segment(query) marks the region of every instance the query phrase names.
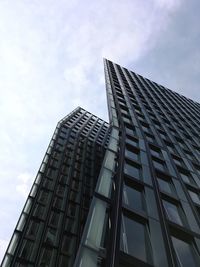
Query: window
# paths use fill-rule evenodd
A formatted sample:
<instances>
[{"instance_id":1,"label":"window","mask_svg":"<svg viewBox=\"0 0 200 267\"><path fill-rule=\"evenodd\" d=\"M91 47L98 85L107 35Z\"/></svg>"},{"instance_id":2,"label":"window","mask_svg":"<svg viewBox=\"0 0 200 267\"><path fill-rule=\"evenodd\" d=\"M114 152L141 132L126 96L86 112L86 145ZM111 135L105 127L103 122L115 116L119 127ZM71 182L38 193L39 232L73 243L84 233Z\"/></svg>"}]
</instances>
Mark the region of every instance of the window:
<instances>
[{"instance_id":1,"label":"window","mask_svg":"<svg viewBox=\"0 0 200 267\"><path fill-rule=\"evenodd\" d=\"M74 204L76 203L70 202L69 201L68 211L68 215L74 217L75 217L76 214L78 209L78 205Z\"/></svg>"},{"instance_id":2,"label":"window","mask_svg":"<svg viewBox=\"0 0 200 267\"><path fill-rule=\"evenodd\" d=\"M160 157L160 150L158 149L156 149L152 147L150 147L151 156L152 155L156 157Z\"/></svg>"},{"instance_id":3,"label":"window","mask_svg":"<svg viewBox=\"0 0 200 267\"><path fill-rule=\"evenodd\" d=\"M45 243L49 245L57 245L55 244L56 240L56 235L57 233L55 229L48 227L46 232L45 239Z\"/></svg>"},{"instance_id":4,"label":"window","mask_svg":"<svg viewBox=\"0 0 200 267\"><path fill-rule=\"evenodd\" d=\"M125 124L125 132L130 135L134 135L135 133L135 127L133 125L129 124Z\"/></svg>"},{"instance_id":5,"label":"window","mask_svg":"<svg viewBox=\"0 0 200 267\"><path fill-rule=\"evenodd\" d=\"M189 174L189 173L180 172L180 175L183 181L187 183L193 183L193 181Z\"/></svg>"},{"instance_id":6,"label":"window","mask_svg":"<svg viewBox=\"0 0 200 267\"><path fill-rule=\"evenodd\" d=\"M159 178L157 178L160 190L165 192L169 194L172 194L173 193L171 181L169 181Z\"/></svg>"},{"instance_id":7,"label":"window","mask_svg":"<svg viewBox=\"0 0 200 267\"><path fill-rule=\"evenodd\" d=\"M150 255L149 238L147 230L145 224L140 223L129 218L125 216L124 215L122 219L121 236L121 249L126 253L130 255L139 258L140 260L147 261L145 262L150 261Z\"/></svg>"},{"instance_id":8,"label":"window","mask_svg":"<svg viewBox=\"0 0 200 267\"><path fill-rule=\"evenodd\" d=\"M139 158L139 151L130 146L126 146L125 151L125 157L126 157L133 160L138 160Z\"/></svg>"},{"instance_id":9,"label":"window","mask_svg":"<svg viewBox=\"0 0 200 267\"><path fill-rule=\"evenodd\" d=\"M63 203L63 199L56 196L55 195L53 203L53 207L58 209L62 209Z\"/></svg>"},{"instance_id":10,"label":"window","mask_svg":"<svg viewBox=\"0 0 200 267\"><path fill-rule=\"evenodd\" d=\"M129 162L125 162L124 167L124 173L128 175L137 179L140 179L140 170L138 166L134 164Z\"/></svg>"},{"instance_id":11,"label":"window","mask_svg":"<svg viewBox=\"0 0 200 267\"><path fill-rule=\"evenodd\" d=\"M165 200L163 200L163 204L167 215L168 219L173 222L182 226L183 225L182 220L180 214L180 209L177 205L172 203Z\"/></svg>"},{"instance_id":12,"label":"window","mask_svg":"<svg viewBox=\"0 0 200 267\"><path fill-rule=\"evenodd\" d=\"M67 253L72 254L74 252L75 248L75 243L76 239L75 236L69 235L71 236L67 235L64 235L62 242L62 251L63 253Z\"/></svg>"},{"instance_id":13,"label":"window","mask_svg":"<svg viewBox=\"0 0 200 267\"><path fill-rule=\"evenodd\" d=\"M130 124L131 124L131 120L129 118L123 117L122 117L124 122Z\"/></svg>"},{"instance_id":14,"label":"window","mask_svg":"<svg viewBox=\"0 0 200 267\"><path fill-rule=\"evenodd\" d=\"M183 165L183 161L179 158L175 156L173 156L173 160L175 164L179 166Z\"/></svg>"},{"instance_id":15,"label":"window","mask_svg":"<svg viewBox=\"0 0 200 267\"><path fill-rule=\"evenodd\" d=\"M197 173L200 174L200 166L196 164L193 164L194 167Z\"/></svg>"},{"instance_id":16,"label":"window","mask_svg":"<svg viewBox=\"0 0 200 267\"><path fill-rule=\"evenodd\" d=\"M195 156L194 158L193 155L190 151L186 150L184 150L184 152L189 159L191 160L195 160Z\"/></svg>"},{"instance_id":17,"label":"window","mask_svg":"<svg viewBox=\"0 0 200 267\"><path fill-rule=\"evenodd\" d=\"M53 249L51 248L42 248L42 251L39 264L38 266L40 267L47 266L54 266L55 261L54 254L55 254Z\"/></svg>"},{"instance_id":18,"label":"window","mask_svg":"<svg viewBox=\"0 0 200 267\"><path fill-rule=\"evenodd\" d=\"M144 210L144 205L143 201L144 201L143 197L142 192L136 189L126 185L124 185L123 196L123 202L132 209L141 210L139 211Z\"/></svg>"},{"instance_id":19,"label":"window","mask_svg":"<svg viewBox=\"0 0 200 267\"><path fill-rule=\"evenodd\" d=\"M36 204L33 214L33 216L37 217L39 219L44 219L45 218L47 209L43 206L38 204Z\"/></svg>"},{"instance_id":20,"label":"window","mask_svg":"<svg viewBox=\"0 0 200 267\"><path fill-rule=\"evenodd\" d=\"M33 238L35 239L39 229L39 223L34 221L35 220L31 220L28 225L27 234L27 235L29 238ZM41 223L40 224L41 226Z\"/></svg>"},{"instance_id":21,"label":"window","mask_svg":"<svg viewBox=\"0 0 200 267\"><path fill-rule=\"evenodd\" d=\"M33 242L30 241L25 239L25 241L24 239L21 247L21 248L19 252L19 256L24 259L31 260L33 260L32 256L33 252Z\"/></svg>"},{"instance_id":22,"label":"window","mask_svg":"<svg viewBox=\"0 0 200 267\"><path fill-rule=\"evenodd\" d=\"M129 135L127 135L126 138L126 143L137 147L138 145L138 140L135 138Z\"/></svg>"},{"instance_id":23,"label":"window","mask_svg":"<svg viewBox=\"0 0 200 267\"><path fill-rule=\"evenodd\" d=\"M182 240L172 237L172 240L174 248L176 253L177 259L178 262L180 267L198 267L199 265L200 260L198 255L197 254L197 253L192 245L192 244L186 242Z\"/></svg>"},{"instance_id":24,"label":"window","mask_svg":"<svg viewBox=\"0 0 200 267\"><path fill-rule=\"evenodd\" d=\"M146 137L147 141L153 143L155 139L154 140L154 136L145 132Z\"/></svg>"},{"instance_id":25,"label":"window","mask_svg":"<svg viewBox=\"0 0 200 267\"><path fill-rule=\"evenodd\" d=\"M153 163L154 167L158 169L158 170L165 171L166 170L165 167L165 162L158 159L153 158Z\"/></svg>"},{"instance_id":26,"label":"window","mask_svg":"<svg viewBox=\"0 0 200 267\"><path fill-rule=\"evenodd\" d=\"M50 220L49 224L55 227L57 227L60 219L60 213L56 212L57 211L52 211L51 213Z\"/></svg>"},{"instance_id":27,"label":"window","mask_svg":"<svg viewBox=\"0 0 200 267\"><path fill-rule=\"evenodd\" d=\"M45 205L45 203L46 205L48 201L49 191L47 192L43 190L41 190L39 196L38 201Z\"/></svg>"},{"instance_id":28,"label":"window","mask_svg":"<svg viewBox=\"0 0 200 267\"><path fill-rule=\"evenodd\" d=\"M159 133L161 137L165 140L167 136L167 133L163 132L165 131L159 130Z\"/></svg>"},{"instance_id":29,"label":"window","mask_svg":"<svg viewBox=\"0 0 200 267\"><path fill-rule=\"evenodd\" d=\"M200 201L199 194L197 194L197 193L190 190L188 190L189 194L191 198L194 203L200 205Z\"/></svg>"},{"instance_id":30,"label":"window","mask_svg":"<svg viewBox=\"0 0 200 267\"><path fill-rule=\"evenodd\" d=\"M173 144L167 141L165 143L167 147L168 151L171 151L169 152L174 153L175 152L175 148L174 148Z\"/></svg>"}]
</instances>

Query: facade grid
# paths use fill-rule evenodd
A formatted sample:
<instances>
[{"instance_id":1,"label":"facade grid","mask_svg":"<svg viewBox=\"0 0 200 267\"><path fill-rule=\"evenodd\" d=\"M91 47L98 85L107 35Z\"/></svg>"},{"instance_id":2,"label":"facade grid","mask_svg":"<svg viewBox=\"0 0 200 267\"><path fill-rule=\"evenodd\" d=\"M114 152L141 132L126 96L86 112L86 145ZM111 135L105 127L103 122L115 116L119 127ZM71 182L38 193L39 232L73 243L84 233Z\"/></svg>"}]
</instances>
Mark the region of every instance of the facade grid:
<instances>
[{"instance_id":1,"label":"facade grid","mask_svg":"<svg viewBox=\"0 0 200 267\"><path fill-rule=\"evenodd\" d=\"M109 116L109 124L79 107L62 120L58 124L11 240L2 263L2 267L13 266L19 267L28 266L57 266L62 267L66 266L83 267L104 266L109 267L121 266L150 267L196 267L200 266L200 135L200 104L112 62L105 59L104 64Z\"/></svg>"}]
</instances>

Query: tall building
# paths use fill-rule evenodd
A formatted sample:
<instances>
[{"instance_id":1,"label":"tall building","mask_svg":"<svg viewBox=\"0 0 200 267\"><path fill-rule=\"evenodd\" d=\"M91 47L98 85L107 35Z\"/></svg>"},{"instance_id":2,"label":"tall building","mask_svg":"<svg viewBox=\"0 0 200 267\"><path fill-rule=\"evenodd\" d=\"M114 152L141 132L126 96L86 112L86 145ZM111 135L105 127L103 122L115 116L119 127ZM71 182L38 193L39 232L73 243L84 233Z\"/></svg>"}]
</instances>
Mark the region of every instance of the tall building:
<instances>
[{"instance_id":1,"label":"tall building","mask_svg":"<svg viewBox=\"0 0 200 267\"><path fill-rule=\"evenodd\" d=\"M103 159L109 139L110 131L110 127L107 123L79 107L59 122L54 133L39 170L15 230L2 265L3 266L29 267L34 266L72 266L79 246L84 226L87 217L90 204L92 198Z\"/></svg>"},{"instance_id":2,"label":"tall building","mask_svg":"<svg viewBox=\"0 0 200 267\"><path fill-rule=\"evenodd\" d=\"M30 267L39 266L110 267L196 267L200 266L200 199L199 195L200 187L200 104L172 91L108 60L104 60L107 96L109 113L109 124L99 119L85 110L78 108L59 122L26 203L17 225L3 261L2 266Z\"/></svg>"}]
</instances>

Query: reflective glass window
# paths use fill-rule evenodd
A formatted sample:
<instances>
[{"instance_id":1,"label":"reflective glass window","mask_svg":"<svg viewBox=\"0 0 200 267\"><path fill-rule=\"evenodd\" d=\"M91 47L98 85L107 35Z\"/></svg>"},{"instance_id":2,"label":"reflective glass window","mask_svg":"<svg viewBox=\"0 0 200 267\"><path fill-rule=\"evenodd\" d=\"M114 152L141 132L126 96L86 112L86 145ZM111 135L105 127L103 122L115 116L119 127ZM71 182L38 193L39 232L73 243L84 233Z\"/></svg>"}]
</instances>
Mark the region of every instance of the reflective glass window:
<instances>
[{"instance_id":1,"label":"reflective glass window","mask_svg":"<svg viewBox=\"0 0 200 267\"><path fill-rule=\"evenodd\" d=\"M30 220L27 231L27 236L32 237L30 238L35 238L39 229L39 223L34 221L33 219L31 222Z\"/></svg>"},{"instance_id":2,"label":"reflective glass window","mask_svg":"<svg viewBox=\"0 0 200 267\"><path fill-rule=\"evenodd\" d=\"M19 252L19 256L24 259L30 259L31 257L31 255L33 251L33 242L31 242L28 240L24 240L20 250Z\"/></svg>"},{"instance_id":3,"label":"reflective glass window","mask_svg":"<svg viewBox=\"0 0 200 267\"><path fill-rule=\"evenodd\" d=\"M131 124L126 124L125 127L125 132L130 135L134 135L135 131L134 125L133 127Z\"/></svg>"},{"instance_id":4,"label":"reflective glass window","mask_svg":"<svg viewBox=\"0 0 200 267\"><path fill-rule=\"evenodd\" d=\"M173 158L174 163L180 166L184 163L183 162L181 159L174 157Z\"/></svg>"},{"instance_id":5,"label":"reflective glass window","mask_svg":"<svg viewBox=\"0 0 200 267\"><path fill-rule=\"evenodd\" d=\"M147 234L147 230L145 224L140 223L125 216L123 216L121 239L121 248L124 252L141 260L148 262L149 260L149 239Z\"/></svg>"},{"instance_id":6,"label":"reflective glass window","mask_svg":"<svg viewBox=\"0 0 200 267\"><path fill-rule=\"evenodd\" d=\"M191 183L191 177L189 176L190 175L182 172L180 172L181 177L183 181L187 183Z\"/></svg>"},{"instance_id":7,"label":"reflective glass window","mask_svg":"<svg viewBox=\"0 0 200 267\"><path fill-rule=\"evenodd\" d=\"M55 257L54 259L54 255L53 251L54 252L52 248L43 248L42 251L40 260L39 267L48 266L55 266L54 263Z\"/></svg>"},{"instance_id":8,"label":"reflective glass window","mask_svg":"<svg viewBox=\"0 0 200 267\"><path fill-rule=\"evenodd\" d=\"M62 252L71 254L71 252L72 254L74 250L75 252L75 242L76 240L75 236L70 236L66 235L63 237L62 244Z\"/></svg>"},{"instance_id":9,"label":"reflective glass window","mask_svg":"<svg viewBox=\"0 0 200 267\"><path fill-rule=\"evenodd\" d=\"M199 257L191 244L179 239L172 237L172 240L173 244L176 254L179 265L179 266L184 267L198 267L199 265L200 260Z\"/></svg>"},{"instance_id":10,"label":"reflective glass window","mask_svg":"<svg viewBox=\"0 0 200 267\"><path fill-rule=\"evenodd\" d=\"M129 135L127 135L126 138L126 143L137 147L138 145L138 140L135 138Z\"/></svg>"},{"instance_id":11,"label":"reflective glass window","mask_svg":"<svg viewBox=\"0 0 200 267\"><path fill-rule=\"evenodd\" d=\"M158 178L158 180L157 178L160 190L170 194L172 194L172 186L169 181L167 181L163 179Z\"/></svg>"},{"instance_id":12,"label":"reflective glass window","mask_svg":"<svg viewBox=\"0 0 200 267\"><path fill-rule=\"evenodd\" d=\"M48 227L46 232L45 241L46 243L53 246L54 245L55 245L56 240L56 236L57 232L54 228Z\"/></svg>"},{"instance_id":13,"label":"reflective glass window","mask_svg":"<svg viewBox=\"0 0 200 267\"><path fill-rule=\"evenodd\" d=\"M160 151L154 150L155 149L150 149L150 151L153 156L160 157Z\"/></svg>"},{"instance_id":14,"label":"reflective glass window","mask_svg":"<svg viewBox=\"0 0 200 267\"><path fill-rule=\"evenodd\" d=\"M197 193L190 190L188 190L188 191L193 202L199 205L200 205L200 201L199 194L197 194Z\"/></svg>"},{"instance_id":15,"label":"reflective glass window","mask_svg":"<svg viewBox=\"0 0 200 267\"><path fill-rule=\"evenodd\" d=\"M123 198L123 202L128 206L133 209L142 210L144 210L143 196L141 191L136 190L136 189L126 185L124 185Z\"/></svg>"},{"instance_id":16,"label":"reflective glass window","mask_svg":"<svg viewBox=\"0 0 200 267\"><path fill-rule=\"evenodd\" d=\"M160 160L153 159L153 163L154 167L160 170L165 171L165 163L162 161L158 161Z\"/></svg>"},{"instance_id":17,"label":"reflective glass window","mask_svg":"<svg viewBox=\"0 0 200 267\"><path fill-rule=\"evenodd\" d=\"M180 225L183 225L182 220L180 216L180 213L179 209L181 208L176 207L178 206L174 204L165 200L163 200L163 204L168 217L171 221Z\"/></svg>"},{"instance_id":18,"label":"reflective glass window","mask_svg":"<svg viewBox=\"0 0 200 267\"><path fill-rule=\"evenodd\" d=\"M139 158L139 151L138 151L134 149L129 146L128 145L125 149L125 157L126 157L133 160L138 160Z\"/></svg>"},{"instance_id":19,"label":"reflective glass window","mask_svg":"<svg viewBox=\"0 0 200 267\"><path fill-rule=\"evenodd\" d=\"M126 162L125 161L124 168L124 173L128 175L137 179L141 178L140 177L140 171L138 167L134 165L130 164Z\"/></svg>"},{"instance_id":20,"label":"reflective glass window","mask_svg":"<svg viewBox=\"0 0 200 267\"><path fill-rule=\"evenodd\" d=\"M60 213L54 211L51 213L50 220L50 225L55 226L53 227L57 227L57 226L59 222L60 217Z\"/></svg>"}]
</instances>

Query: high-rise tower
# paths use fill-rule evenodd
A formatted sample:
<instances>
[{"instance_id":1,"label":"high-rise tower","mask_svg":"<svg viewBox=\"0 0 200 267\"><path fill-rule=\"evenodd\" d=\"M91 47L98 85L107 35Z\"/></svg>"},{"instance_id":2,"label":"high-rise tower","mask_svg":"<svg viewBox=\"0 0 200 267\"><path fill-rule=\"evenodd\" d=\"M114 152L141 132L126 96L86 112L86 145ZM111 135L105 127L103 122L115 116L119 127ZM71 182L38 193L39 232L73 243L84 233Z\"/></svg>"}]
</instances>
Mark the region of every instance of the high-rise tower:
<instances>
[{"instance_id":1,"label":"high-rise tower","mask_svg":"<svg viewBox=\"0 0 200 267\"><path fill-rule=\"evenodd\" d=\"M13 235L5 257L2 266L61 266L72 266L81 238L85 222L87 217L91 199L93 195L99 173L109 138L110 127L107 123L79 107L58 123L34 183L27 200Z\"/></svg>"},{"instance_id":2,"label":"high-rise tower","mask_svg":"<svg viewBox=\"0 0 200 267\"><path fill-rule=\"evenodd\" d=\"M197 103L108 60L104 60L110 125L80 108L71 113L59 123L42 164L10 243L2 266L60 266L91 267L95 266L146 267L196 267L200 266L200 199L199 195L200 187L200 104Z\"/></svg>"}]
</instances>

